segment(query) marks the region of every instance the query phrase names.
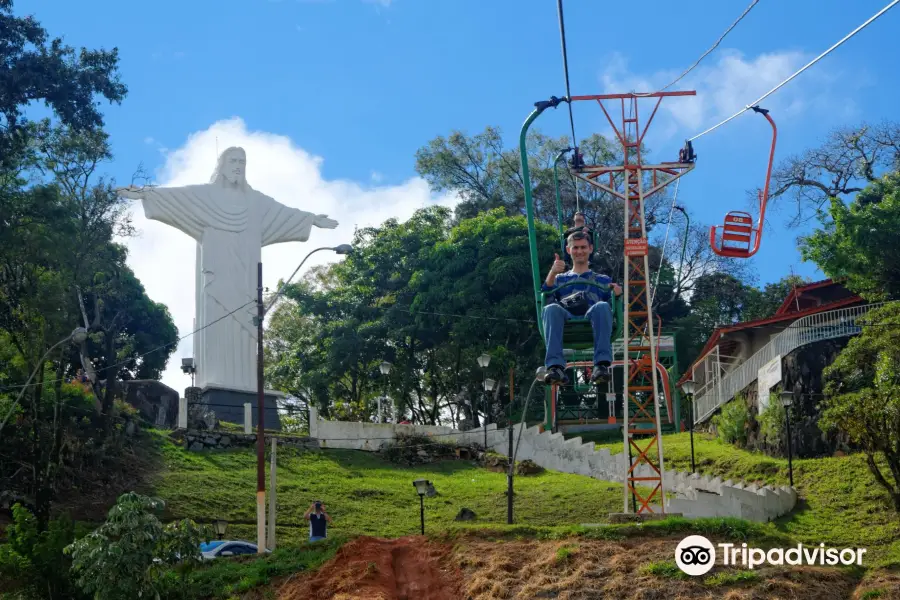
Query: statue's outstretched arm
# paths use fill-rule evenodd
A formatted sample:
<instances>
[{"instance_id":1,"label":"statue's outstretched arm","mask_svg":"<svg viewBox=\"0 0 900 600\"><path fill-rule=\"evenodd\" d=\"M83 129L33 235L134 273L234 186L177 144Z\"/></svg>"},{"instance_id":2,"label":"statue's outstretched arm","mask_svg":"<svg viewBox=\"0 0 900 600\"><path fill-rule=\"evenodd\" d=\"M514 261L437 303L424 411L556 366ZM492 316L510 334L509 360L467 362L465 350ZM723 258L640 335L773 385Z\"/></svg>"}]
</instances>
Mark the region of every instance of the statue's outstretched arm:
<instances>
[{"instance_id":1,"label":"statue's outstretched arm","mask_svg":"<svg viewBox=\"0 0 900 600\"><path fill-rule=\"evenodd\" d=\"M114 189L118 196L134 200L142 200L146 195L147 189L141 188L131 185L127 187L121 187Z\"/></svg>"},{"instance_id":2,"label":"statue's outstretched arm","mask_svg":"<svg viewBox=\"0 0 900 600\"><path fill-rule=\"evenodd\" d=\"M326 215L323 214L315 216L313 223L316 227L328 229L332 229L337 228L338 222L332 219L331 219Z\"/></svg>"}]
</instances>

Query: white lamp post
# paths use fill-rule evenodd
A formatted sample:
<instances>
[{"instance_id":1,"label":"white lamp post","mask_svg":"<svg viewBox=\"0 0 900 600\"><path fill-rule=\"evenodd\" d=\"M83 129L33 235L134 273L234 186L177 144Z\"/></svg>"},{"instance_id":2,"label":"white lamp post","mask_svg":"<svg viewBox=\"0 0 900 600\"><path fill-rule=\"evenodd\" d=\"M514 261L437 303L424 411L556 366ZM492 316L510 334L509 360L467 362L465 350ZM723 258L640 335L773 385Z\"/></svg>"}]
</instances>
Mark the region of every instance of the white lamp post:
<instances>
[{"instance_id":1,"label":"white lamp post","mask_svg":"<svg viewBox=\"0 0 900 600\"><path fill-rule=\"evenodd\" d=\"M380 370L384 377L384 397L387 401L388 377L391 370L392 364L387 361L383 361L380 365ZM381 399L379 396L378 403L378 422L382 423L382 412ZM396 416L395 411L392 406L392 422L396 424Z\"/></svg>"}]
</instances>

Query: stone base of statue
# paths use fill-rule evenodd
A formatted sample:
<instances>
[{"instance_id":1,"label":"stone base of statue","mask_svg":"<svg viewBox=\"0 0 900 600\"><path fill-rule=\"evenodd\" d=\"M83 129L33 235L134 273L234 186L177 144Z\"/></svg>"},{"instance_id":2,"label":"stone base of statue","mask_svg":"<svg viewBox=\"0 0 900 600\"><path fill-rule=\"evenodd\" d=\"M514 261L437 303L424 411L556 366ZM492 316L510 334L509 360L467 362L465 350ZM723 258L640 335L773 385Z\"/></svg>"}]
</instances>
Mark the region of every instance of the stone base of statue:
<instances>
[{"instance_id":1,"label":"stone base of statue","mask_svg":"<svg viewBox=\"0 0 900 600\"><path fill-rule=\"evenodd\" d=\"M233 389L212 385L208 385L200 390L201 403L214 412L218 420L236 424L244 427L244 403L251 403L252 430L255 434L258 423L258 413L257 392ZM287 397L284 393L273 390L264 390L264 428L268 430L281 430L281 425L277 408L277 401Z\"/></svg>"}]
</instances>

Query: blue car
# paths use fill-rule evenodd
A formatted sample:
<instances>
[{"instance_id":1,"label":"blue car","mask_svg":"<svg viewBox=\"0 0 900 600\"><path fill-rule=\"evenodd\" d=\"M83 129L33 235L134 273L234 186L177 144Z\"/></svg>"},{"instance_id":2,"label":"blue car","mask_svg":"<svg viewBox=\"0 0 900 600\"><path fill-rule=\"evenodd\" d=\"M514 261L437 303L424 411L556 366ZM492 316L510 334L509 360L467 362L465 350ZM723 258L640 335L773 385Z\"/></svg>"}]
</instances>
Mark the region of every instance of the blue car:
<instances>
[{"instance_id":1,"label":"blue car","mask_svg":"<svg viewBox=\"0 0 900 600\"><path fill-rule=\"evenodd\" d=\"M203 560L211 560L216 558L233 556L257 554L258 548L256 544L250 542L238 540L219 540L200 544L200 549L202 554ZM268 548L265 552L271 552Z\"/></svg>"}]
</instances>

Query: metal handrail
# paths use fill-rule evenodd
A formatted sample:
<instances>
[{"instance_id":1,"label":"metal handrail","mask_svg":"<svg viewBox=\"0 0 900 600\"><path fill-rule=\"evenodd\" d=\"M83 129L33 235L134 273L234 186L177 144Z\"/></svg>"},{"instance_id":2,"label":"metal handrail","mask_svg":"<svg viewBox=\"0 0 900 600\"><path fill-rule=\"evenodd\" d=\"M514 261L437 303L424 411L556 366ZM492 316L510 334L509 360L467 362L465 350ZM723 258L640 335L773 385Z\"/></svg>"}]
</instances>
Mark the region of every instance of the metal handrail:
<instances>
[{"instance_id":1,"label":"metal handrail","mask_svg":"<svg viewBox=\"0 0 900 600\"><path fill-rule=\"evenodd\" d=\"M773 338L762 348L748 359L723 376L716 373L717 380L714 385L706 385L706 393L696 393L694 398L695 410L695 424L704 422L719 408L757 379L759 369L778 355L785 356L797 348L814 342L854 335L861 331L861 327L856 325L856 320L872 309L883 305L883 302L843 308L806 316L797 320Z\"/></svg>"}]
</instances>

